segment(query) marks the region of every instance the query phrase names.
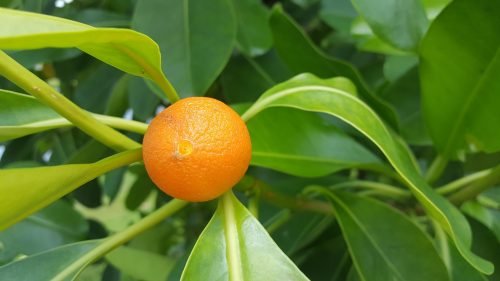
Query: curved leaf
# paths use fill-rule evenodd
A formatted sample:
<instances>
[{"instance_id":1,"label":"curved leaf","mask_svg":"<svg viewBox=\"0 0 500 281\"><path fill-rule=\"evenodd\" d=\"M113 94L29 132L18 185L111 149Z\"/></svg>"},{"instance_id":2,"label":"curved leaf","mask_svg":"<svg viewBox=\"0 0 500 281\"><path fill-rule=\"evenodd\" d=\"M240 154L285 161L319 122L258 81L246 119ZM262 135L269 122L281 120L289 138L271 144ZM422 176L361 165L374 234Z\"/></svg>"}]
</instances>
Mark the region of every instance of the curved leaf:
<instances>
[{"instance_id":1,"label":"curved leaf","mask_svg":"<svg viewBox=\"0 0 500 281\"><path fill-rule=\"evenodd\" d=\"M376 35L391 45L399 49L409 51L416 51L421 39L428 27L428 20L422 4L420 0L385 0L381 1L361 0L352 0L353 5L359 13L366 21Z\"/></svg>"},{"instance_id":2,"label":"curved leaf","mask_svg":"<svg viewBox=\"0 0 500 281\"><path fill-rule=\"evenodd\" d=\"M181 280L243 280L249 281L272 280L308 280L279 248L272 240L268 233L240 202L231 193L224 195L230 197L221 199L218 207L214 215L200 236L189 258L183 273Z\"/></svg>"},{"instance_id":3,"label":"curved leaf","mask_svg":"<svg viewBox=\"0 0 500 281\"><path fill-rule=\"evenodd\" d=\"M58 200L52 204L20 222L5 230L0 232L0 244L2 244L2 251L0 251L0 265L10 261L20 254L27 255L33 254L66 244L76 242L84 238L89 230L88 222L84 219L82 215L76 211L70 203L62 200ZM33 233L37 233L37 239L33 239Z\"/></svg>"},{"instance_id":4,"label":"curved leaf","mask_svg":"<svg viewBox=\"0 0 500 281\"><path fill-rule=\"evenodd\" d=\"M49 107L44 105L32 96L25 95L9 91L0 90L0 142L52 129L74 126L71 122L59 115ZM120 118L109 116L93 114L93 116L100 121L114 128L127 130L138 133L143 134L147 128L146 124L131 120L127 120Z\"/></svg>"},{"instance_id":5,"label":"curved leaf","mask_svg":"<svg viewBox=\"0 0 500 281\"><path fill-rule=\"evenodd\" d=\"M236 35L236 23L232 8L228 0L197 1L189 0L180 1L176 0L144 0L137 3L132 23L134 28L151 36L160 46L162 53L168 58L163 63L163 68L177 90L182 97L198 95L203 95L223 69L231 54Z\"/></svg>"},{"instance_id":6,"label":"curved leaf","mask_svg":"<svg viewBox=\"0 0 500 281\"><path fill-rule=\"evenodd\" d=\"M0 267L0 280L20 280L41 281L52 280L63 270L98 245L100 241L98 240L91 240L67 245L60 247L16 261Z\"/></svg>"},{"instance_id":7,"label":"curved leaf","mask_svg":"<svg viewBox=\"0 0 500 281\"><path fill-rule=\"evenodd\" d=\"M235 11L238 24L237 37L237 43L243 52L250 56L256 56L261 55L271 48L272 42L271 32L267 22L269 12L264 4L259 0L231 0Z\"/></svg>"},{"instance_id":8,"label":"curved leaf","mask_svg":"<svg viewBox=\"0 0 500 281\"><path fill-rule=\"evenodd\" d=\"M390 132L378 116L365 104L354 96L341 90L336 87L336 79L323 80L309 74L303 74L276 86L265 92L257 102L241 117L247 121L263 110L270 107L290 107L308 111L321 112L336 116L354 127L376 144L385 155L394 168L408 184L412 192L425 208L429 214L437 220L450 236L465 259L479 270L485 273L492 273L493 265L470 252L471 238L471 233L469 225L461 213L449 202L435 192L424 180L414 164L410 153Z\"/></svg>"},{"instance_id":9,"label":"curved leaf","mask_svg":"<svg viewBox=\"0 0 500 281\"><path fill-rule=\"evenodd\" d=\"M252 141L252 157L251 164L276 170L297 176L310 177L317 177L324 176L337 171L354 167L383 166L379 159L369 151L332 124L331 122L324 120L317 114L282 108L276 108L262 113L247 123Z\"/></svg>"},{"instance_id":10,"label":"curved leaf","mask_svg":"<svg viewBox=\"0 0 500 281\"><path fill-rule=\"evenodd\" d=\"M0 27L0 49L12 50L27 49L37 49L50 47L63 48L75 47L121 70L134 75L150 78L161 85L169 84L162 71L160 54L158 45L151 39L145 35L129 29L103 28L97 28L84 24L56 17L8 9L0 8L0 16L2 20Z\"/></svg>"},{"instance_id":11,"label":"curved leaf","mask_svg":"<svg viewBox=\"0 0 500 281\"><path fill-rule=\"evenodd\" d=\"M271 13L270 23L276 49L279 55L288 66L297 74L305 72L310 72L320 77L326 78L334 76L342 76L351 80L355 85L361 98L369 104L394 128L398 128L398 123L395 111L392 107L379 98L370 90L360 74L352 65L344 61L327 56L318 48L313 43L294 21L288 16L283 11L279 6L276 6Z\"/></svg>"},{"instance_id":12,"label":"curved leaf","mask_svg":"<svg viewBox=\"0 0 500 281\"><path fill-rule=\"evenodd\" d=\"M0 230L20 220L41 208L42 208L85 183L110 170L138 161L142 158L142 153L140 149L123 152L104 159L92 164L78 164L32 168L0 169Z\"/></svg>"},{"instance_id":13,"label":"curved leaf","mask_svg":"<svg viewBox=\"0 0 500 281\"><path fill-rule=\"evenodd\" d=\"M333 205L336 217L338 220L349 248L353 262L362 280L379 281L393 280L406 281L419 281L423 280L444 281L450 280L447 270L428 236L416 225L410 221L402 214L375 200L361 197L343 192L328 193Z\"/></svg>"},{"instance_id":14,"label":"curved leaf","mask_svg":"<svg viewBox=\"0 0 500 281\"><path fill-rule=\"evenodd\" d=\"M477 1L458 0L450 3L436 19L430 28L422 43L420 54L421 58L420 70L423 99L423 109L425 120L431 136L440 152L447 156L452 157L459 151L466 147L466 142L471 143L477 148L489 152L500 151L500 133L498 126L500 119L498 112L500 105L500 81L497 76L500 71L500 38L497 33L500 25L500 1L481 0Z\"/></svg>"}]
</instances>

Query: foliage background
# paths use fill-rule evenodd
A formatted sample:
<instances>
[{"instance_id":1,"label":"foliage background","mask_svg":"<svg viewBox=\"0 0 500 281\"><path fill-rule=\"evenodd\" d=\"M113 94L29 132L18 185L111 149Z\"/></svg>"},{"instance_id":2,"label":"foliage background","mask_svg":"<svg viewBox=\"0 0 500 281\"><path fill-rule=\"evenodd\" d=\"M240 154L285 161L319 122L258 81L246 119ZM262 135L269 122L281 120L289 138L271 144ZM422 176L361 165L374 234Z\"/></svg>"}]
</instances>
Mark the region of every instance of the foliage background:
<instances>
[{"instance_id":1,"label":"foliage background","mask_svg":"<svg viewBox=\"0 0 500 281\"><path fill-rule=\"evenodd\" d=\"M308 72L322 78L342 76L352 80L357 93L412 150L418 167L429 175L427 179L462 210L472 227L474 252L498 265L500 261L500 189L496 187L500 162L499 99L498 61L500 5L494 1L437 0L407 1L292 0L286 1L221 0L201 1L121 0L41 1L1 0L0 6L62 17L100 27L125 27L146 33L160 45L163 71L182 97L205 95L223 100L242 113L268 89L301 73ZM422 208L403 188L386 192L383 187L404 185L391 169L385 157L370 140L339 119L328 115L283 108L270 108L248 122L253 144L252 168L236 189L237 197L254 212L277 244L311 280L384 280L378 273L398 259L402 263L387 271L390 276L400 271L422 281L422 265L438 280L499 280L499 273L487 277L468 265L437 224L425 216ZM0 264L75 242L106 237L136 222L171 199L154 188L141 163L109 172L89 182L40 211L0 233ZM79 105L90 112L146 122L169 104L161 90L147 80L124 73L76 49L45 49L10 51L10 55ZM217 207L216 201L189 206L87 268L80 276L80 280L178 280L193 246ZM0 167L4 169L95 162L114 152L75 128L59 128L6 141L0 145ZM345 213L358 212L362 227L332 217L327 201L303 193L320 185L356 191L356 200L347 196L340 201L363 205L367 209L345 208ZM397 237L408 237L402 252L389 243L382 252L382 267L364 267L363 259L370 261L378 252L363 240L346 241L360 233L383 244ZM469 189L467 184L449 188L450 182L486 171L494 173L471 194L452 196L458 188ZM0 88L23 92L9 81L1 79ZM389 211L371 201L363 201L364 196L373 197L391 207ZM341 82L337 87L353 92L350 82ZM424 237L414 234L416 224L427 233ZM141 134L126 133L140 143ZM395 208L405 214L404 219L392 213ZM7 103L3 103L1 114L9 114ZM340 215L343 209L334 203L336 213ZM442 275L446 267L451 277Z\"/></svg>"}]
</instances>

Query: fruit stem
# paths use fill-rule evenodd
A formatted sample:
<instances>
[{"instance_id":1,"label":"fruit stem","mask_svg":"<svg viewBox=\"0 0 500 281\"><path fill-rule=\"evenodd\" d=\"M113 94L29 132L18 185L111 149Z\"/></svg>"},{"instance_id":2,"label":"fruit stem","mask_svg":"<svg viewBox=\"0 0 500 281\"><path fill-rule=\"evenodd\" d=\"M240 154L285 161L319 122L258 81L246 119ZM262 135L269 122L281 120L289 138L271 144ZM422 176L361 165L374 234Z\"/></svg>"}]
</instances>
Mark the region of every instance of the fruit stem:
<instances>
[{"instance_id":1,"label":"fruit stem","mask_svg":"<svg viewBox=\"0 0 500 281\"><path fill-rule=\"evenodd\" d=\"M149 229L175 213L180 210L188 204L188 202L175 199L172 200L157 210L147 216L138 222L132 225L123 231L115 234L112 236L107 238L95 248L88 252L62 271L51 280L56 281L61 281L73 275L78 271L80 271L86 266L98 259L117 247L122 245L138 235Z\"/></svg>"},{"instance_id":2,"label":"fruit stem","mask_svg":"<svg viewBox=\"0 0 500 281\"><path fill-rule=\"evenodd\" d=\"M83 131L105 145L117 151L129 150L139 148L140 144L95 119L91 114L82 109L63 95L58 92L45 82L13 59L4 52L0 50L0 74L53 109Z\"/></svg>"},{"instance_id":3,"label":"fruit stem","mask_svg":"<svg viewBox=\"0 0 500 281\"><path fill-rule=\"evenodd\" d=\"M234 204L233 200L235 200L234 195L231 190L223 194L219 202L220 206L223 210L224 216L224 224L225 236L227 251L226 249L227 256L229 279L231 281L235 281L244 280L243 277L241 256L240 249L237 226L235 214Z\"/></svg>"}]
</instances>

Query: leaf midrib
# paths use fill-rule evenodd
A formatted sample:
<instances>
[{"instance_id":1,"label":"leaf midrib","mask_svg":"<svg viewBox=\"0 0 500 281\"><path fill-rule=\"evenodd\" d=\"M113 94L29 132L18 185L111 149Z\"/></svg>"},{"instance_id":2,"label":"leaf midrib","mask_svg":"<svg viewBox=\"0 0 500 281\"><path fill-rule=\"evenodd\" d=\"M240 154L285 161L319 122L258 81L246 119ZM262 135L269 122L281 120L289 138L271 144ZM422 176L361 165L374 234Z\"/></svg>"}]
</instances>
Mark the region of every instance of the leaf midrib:
<instances>
[{"instance_id":1,"label":"leaf midrib","mask_svg":"<svg viewBox=\"0 0 500 281\"><path fill-rule=\"evenodd\" d=\"M393 264L383 252L380 247L369 234L369 232L365 229L363 225L344 203L335 196L331 196L344 210L352 219L355 223L362 231L362 233L364 233L368 240L373 246L377 251L382 258L395 273L396 273L399 280L405 280L401 274L397 269L398 267ZM346 236L346 240L350 240L348 236ZM363 279L365 279L366 281L366 279L363 275ZM362 275L364 274L359 273Z\"/></svg>"}]
</instances>

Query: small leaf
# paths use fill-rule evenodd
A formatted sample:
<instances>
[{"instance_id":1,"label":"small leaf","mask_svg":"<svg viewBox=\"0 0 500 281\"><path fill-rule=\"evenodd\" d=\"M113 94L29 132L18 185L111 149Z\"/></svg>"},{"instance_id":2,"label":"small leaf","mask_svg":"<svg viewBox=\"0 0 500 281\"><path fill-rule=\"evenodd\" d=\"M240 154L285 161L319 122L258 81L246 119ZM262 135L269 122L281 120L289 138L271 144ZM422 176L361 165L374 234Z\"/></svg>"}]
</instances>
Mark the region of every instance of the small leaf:
<instances>
[{"instance_id":1,"label":"small leaf","mask_svg":"<svg viewBox=\"0 0 500 281\"><path fill-rule=\"evenodd\" d=\"M232 194L226 194L229 198L222 198L214 215L198 239L185 267L181 280L244 280L248 281L273 280L308 280L272 240L266 231L259 223Z\"/></svg>"},{"instance_id":2,"label":"small leaf","mask_svg":"<svg viewBox=\"0 0 500 281\"><path fill-rule=\"evenodd\" d=\"M445 266L438 254L431 241L421 229L410 221L402 214L377 201L341 192L330 193L336 217L340 224L356 268L363 280L378 281L394 280L415 281L427 280L442 281L450 280Z\"/></svg>"},{"instance_id":3,"label":"small leaf","mask_svg":"<svg viewBox=\"0 0 500 281\"><path fill-rule=\"evenodd\" d=\"M71 204L63 200L59 200L54 203L5 230L0 232L0 242L3 246L0 252L0 264L8 262L20 254L27 255L33 254L66 244L76 242L84 238L88 230L88 223L79 213L72 208ZM33 239L33 233L37 233L37 239Z\"/></svg>"},{"instance_id":4,"label":"small leaf","mask_svg":"<svg viewBox=\"0 0 500 281\"><path fill-rule=\"evenodd\" d=\"M244 53L250 56L256 56L261 55L267 51L272 45L271 31L267 23L269 12L264 4L259 0L231 0L235 11L238 24L237 37L237 43Z\"/></svg>"},{"instance_id":5,"label":"small leaf","mask_svg":"<svg viewBox=\"0 0 500 281\"><path fill-rule=\"evenodd\" d=\"M150 281L162 281L166 280L174 265L175 261L164 256L154 253L129 247L123 246L107 254L106 258L111 264L122 272L129 276L139 280Z\"/></svg>"},{"instance_id":6,"label":"small leaf","mask_svg":"<svg viewBox=\"0 0 500 281\"><path fill-rule=\"evenodd\" d=\"M78 164L32 168L6 169L0 169L0 229L4 229L34 212L42 208L85 183L108 171L140 160L142 156L141 150L131 150L111 156L92 164Z\"/></svg>"},{"instance_id":7,"label":"small leaf","mask_svg":"<svg viewBox=\"0 0 500 281\"><path fill-rule=\"evenodd\" d=\"M361 0L352 0L353 5L359 13L366 21L376 35L391 45L399 49L407 51L416 51L421 39L427 30L428 22L423 6L420 0L385 0L381 1Z\"/></svg>"},{"instance_id":8,"label":"small leaf","mask_svg":"<svg viewBox=\"0 0 500 281\"><path fill-rule=\"evenodd\" d=\"M361 98L373 107L382 117L386 121L394 128L398 128L396 114L393 108L375 95L368 87L358 71L350 64L341 60L326 56L321 50L317 48L296 23L277 6L273 10L271 14L270 22L276 50L285 63L297 74L305 72L310 72L320 77L325 78L336 76L342 76L348 78L354 83Z\"/></svg>"},{"instance_id":9,"label":"small leaf","mask_svg":"<svg viewBox=\"0 0 500 281\"><path fill-rule=\"evenodd\" d=\"M493 265L470 252L471 238L471 233L469 225L461 213L448 201L442 197L425 182L414 163L413 158L408 149L396 138L392 134L376 114L365 104L353 95L336 88L335 79L323 80L309 74L303 74L276 86L264 93L258 101L243 114L242 118L247 121L260 112L267 108L274 107L290 107L307 111L327 113L337 117L346 122L361 132L380 148L396 171L401 175L414 195L426 209L429 214L437 220L450 236L465 259L477 269L485 273L492 273Z\"/></svg>"},{"instance_id":10,"label":"small leaf","mask_svg":"<svg viewBox=\"0 0 500 281\"><path fill-rule=\"evenodd\" d=\"M67 245L25 258L0 267L0 280L19 280L42 281L52 280L62 271L99 244L100 240L91 240Z\"/></svg>"},{"instance_id":11,"label":"small leaf","mask_svg":"<svg viewBox=\"0 0 500 281\"><path fill-rule=\"evenodd\" d=\"M429 132L438 150L447 157L456 157L458 152L466 148L468 143L474 145L476 149L488 152L500 151L500 133L498 126L500 119L498 112L500 105L500 81L497 76L500 71L500 39L497 28L500 24L500 1L481 0L477 1L458 0L450 3L448 7L436 18L423 41L420 52L421 58L420 71L423 99L423 112Z\"/></svg>"},{"instance_id":12,"label":"small leaf","mask_svg":"<svg viewBox=\"0 0 500 281\"><path fill-rule=\"evenodd\" d=\"M223 69L231 54L236 35L236 21L229 0L196 1L188 0L183 1L173 0L142 0L137 3L132 23L134 29L144 32L152 37L160 46L163 55L167 58L163 62L163 67L167 75L182 97L198 95L203 95Z\"/></svg>"}]
</instances>

